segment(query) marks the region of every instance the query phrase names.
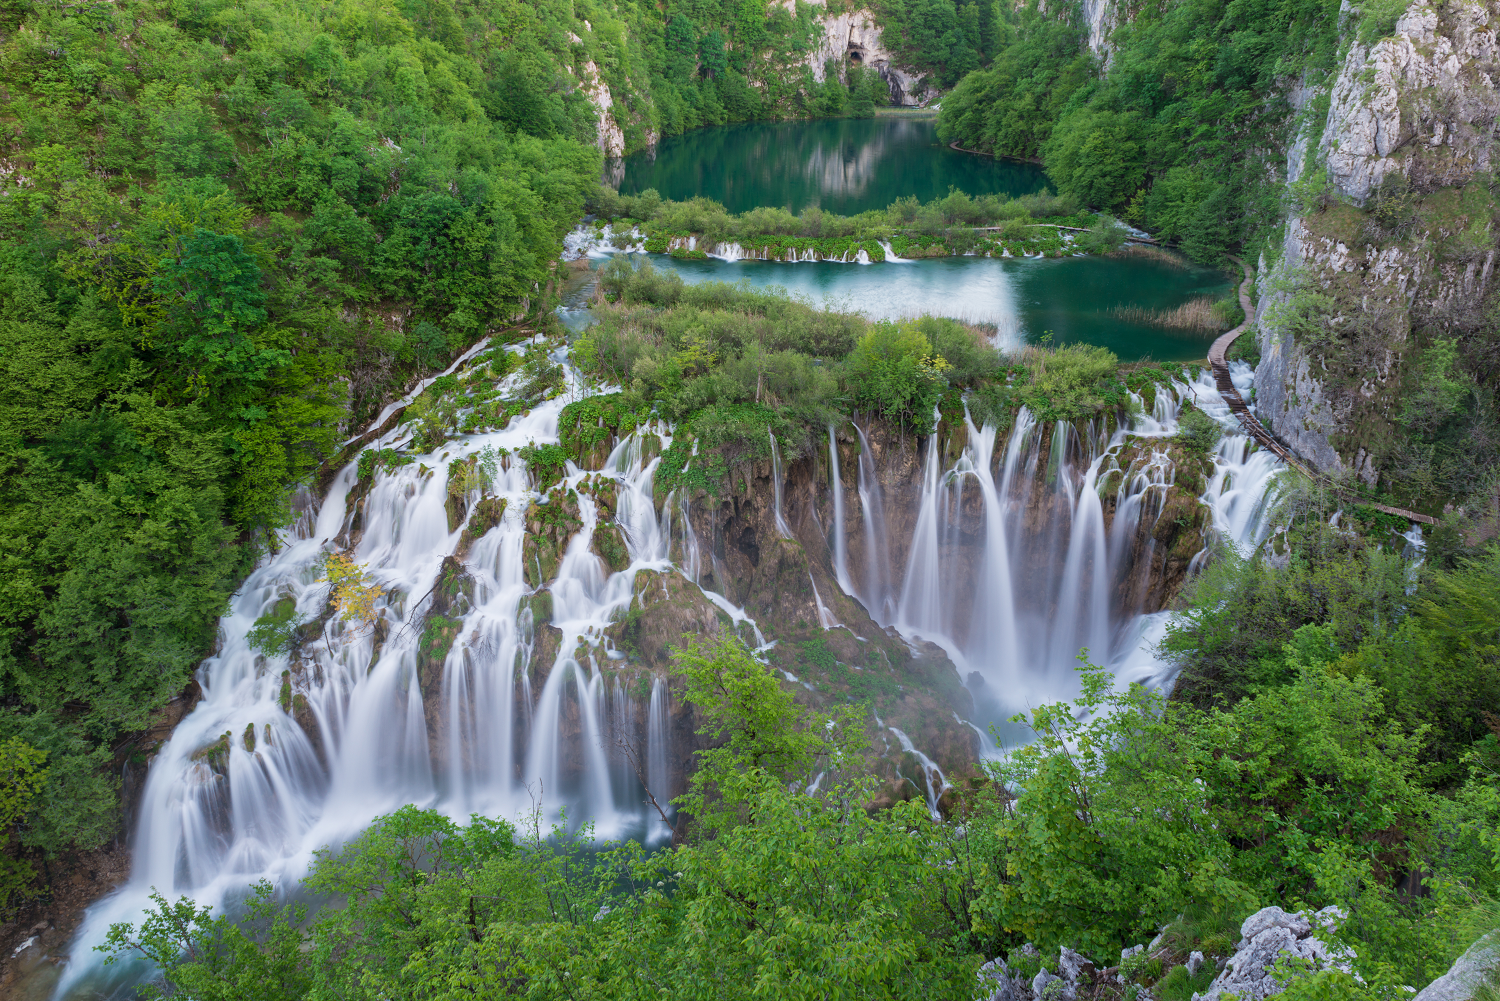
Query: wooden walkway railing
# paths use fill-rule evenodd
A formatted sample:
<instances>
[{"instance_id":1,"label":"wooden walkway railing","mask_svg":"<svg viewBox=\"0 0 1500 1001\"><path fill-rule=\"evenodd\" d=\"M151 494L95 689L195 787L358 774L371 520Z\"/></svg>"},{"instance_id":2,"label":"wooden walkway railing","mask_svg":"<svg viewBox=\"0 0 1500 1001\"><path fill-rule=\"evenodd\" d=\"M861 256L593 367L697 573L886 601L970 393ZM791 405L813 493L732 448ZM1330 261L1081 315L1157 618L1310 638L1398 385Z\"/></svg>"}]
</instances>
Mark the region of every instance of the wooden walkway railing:
<instances>
[{"instance_id":1,"label":"wooden walkway railing","mask_svg":"<svg viewBox=\"0 0 1500 1001\"><path fill-rule=\"evenodd\" d=\"M1238 258L1230 258L1242 267L1245 277L1239 288L1240 303L1246 317L1243 323L1215 340L1209 349L1208 358L1219 393L1249 436L1283 460L1309 477L1322 483L1347 501L1369 507L1381 512L1425 524L1436 524L1436 519L1430 516L1365 500L1351 493L1305 463L1277 439L1252 413L1231 380L1226 358L1227 351L1234 341L1254 325L1254 311L1249 292L1254 276L1248 265Z\"/></svg>"}]
</instances>

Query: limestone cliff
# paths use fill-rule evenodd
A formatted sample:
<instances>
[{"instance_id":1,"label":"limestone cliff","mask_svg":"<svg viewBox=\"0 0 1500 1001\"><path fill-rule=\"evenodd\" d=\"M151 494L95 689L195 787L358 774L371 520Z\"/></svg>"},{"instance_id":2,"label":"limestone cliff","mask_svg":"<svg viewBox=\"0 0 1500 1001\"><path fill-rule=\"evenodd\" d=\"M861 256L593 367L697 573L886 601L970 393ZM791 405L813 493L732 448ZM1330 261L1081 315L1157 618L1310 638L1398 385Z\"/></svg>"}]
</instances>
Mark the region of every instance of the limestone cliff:
<instances>
[{"instance_id":1,"label":"limestone cliff","mask_svg":"<svg viewBox=\"0 0 1500 1001\"><path fill-rule=\"evenodd\" d=\"M1276 434L1322 471L1388 489L1402 482L1432 482L1401 410L1418 387L1424 349L1440 338L1464 340L1482 323L1491 293L1496 244L1489 182L1497 115L1500 111L1497 5L1487 0L1471 0L1439 7L1417 2L1398 19L1390 36L1364 44L1346 2L1348 51L1336 75L1322 87L1299 88L1292 97L1302 114L1302 128L1288 155L1287 175L1293 210L1287 222L1280 260L1262 263L1258 312L1261 359L1257 372L1257 405Z\"/></svg>"},{"instance_id":2,"label":"limestone cliff","mask_svg":"<svg viewBox=\"0 0 1500 1001\"><path fill-rule=\"evenodd\" d=\"M872 11L863 8L836 12L816 2L819 36L809 52L789 65L778 63L762 67L763 71L801 73L804 67L819 85L827 79L829 65L836 67L840 80L846 80L848 67L856 65L875 70L888 86L890 104L901 107L924 107L939 95L937 87L925 74L899 64L896 55L883 44L883 30ZM653 114L649 87L632 81L629 94L614 91L595 60L586 55L592 49L578 33L568 33L574 50L574 64L565 67L575 86L593 107L597 123L596 145L605 156L614 159L655 145L660 136L651 124ZM1113 0L1088 0L1097 7L1112 9ZM587 35L594 29L588 20L580 20L579 25ZM794 12L795 0L789 0L783 5ZM1113 25L1111 19L1099 23Z\"/></svg>"},{"instance_id":3,"label":"limestone cliff","mask_svg":"<svg viewBox=\"0 0 1500 1001\"><path fill-rule=\"evenodd\" d=\"M883 43L883 31L871 11L864 9L836 13L826 9L816 18L822 29L822 39L806 61L817 83L825 82L827 65L830 61L842 71L852 64L875 70L889 86L891 105L907 107L924 107L938 95L937 88L924 75L897 64L896 57Z\"/></svg>"},{"instance_id":4,"label":"limestone cliff","mask_svg":"<svg viewBox=\"0 0 1500 1001\"><path fill-rule=\"evenodd\" d=\"M645 145L654 147L659 135L649 124L649 116L639 113L632 114L621 104L617 103L597 64L591 59L583 59L575 66L570 66L566 69L577 81L577 86L593 107L597 121L596 145L607 158L619 158L629 151L626 134L627 127L633 125L642 127ZM575 33L569 33L569 38L578 52L583 50L583 39ZM592 31L591 23L585 19L582 24L586 31Z\"/></svg>"},{"instance_id":5,"label":"limestone cliff","mask_svg":"<svg viewBox=\"0 0 1500 1001\"><path fill-rule=\"evenodd\" d=\"M1087 44L1089 49L1108 67L1113 53L1113 47L1110 42L1110 36L1119 22L1119 7L1116 0L1083 0L1080 6L1079 12L1088 32Z\"/></svg>"}]
</instances>

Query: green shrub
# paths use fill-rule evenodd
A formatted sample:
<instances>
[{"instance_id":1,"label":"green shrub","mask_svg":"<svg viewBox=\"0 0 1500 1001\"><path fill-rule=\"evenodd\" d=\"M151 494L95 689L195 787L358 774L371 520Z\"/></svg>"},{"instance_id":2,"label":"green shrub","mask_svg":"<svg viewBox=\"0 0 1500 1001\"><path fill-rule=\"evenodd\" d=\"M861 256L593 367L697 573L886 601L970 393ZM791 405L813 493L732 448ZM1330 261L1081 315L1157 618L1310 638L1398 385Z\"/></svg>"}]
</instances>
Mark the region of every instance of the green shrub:
<instances>
[{"instance_id":1,"label":"green shrub","mask_svg":"<svg viewBox=\"0 0 1500 1001\"><path fill-rule=\"evenodd\" d=\"M278 656L287 653L293 645L302 619L296 612L295 602L289 598L280 598L270 611L257 619L247 635L247 643L267 656Z\"/></svg>"},{"instance_id":2,"label":"green shrub","mask_svg":"<svg viewBox=\"0 0 1500 1001\"><path fill-rule=\"evenodd\" d=\"M566 471L566 464L572 457L568 450L560 445L548 443L539 445L533 443L518 449L516 454L526 465L528 471L533 477L535 490L544 491L562 479Z\"/></svg>"},{"instance_id":3,"label":"green shrub","mask_svg":"<svg viewBox=\"0 0 1500 1001\"><path fill-rule=\"evenodd\" d=\"M1179 414L1176 438L1190 454L1206 459L1217 446L1223 435L1223 429L1220 424L1205 412L1188 404L1184 404Z\"/></svg>"},{"instance_id":4,"label":"green shrub","mask_svg":"<svg viewBox=\"0 0 1500 1001\"><path fill-rule=\"evenodd\" d=\"M1102 346L1070 345L1054 350L1035 352L1029 368L1029 379L1021 385L1020 395L1023 402L1042 420L1076 420L1088 418L1107 406L1122 406L1125 401L1124 387L1117 380L1118 358Z\"/></svg>"},{"instance_id":5,"label":"green shrub","mask_svg":"<svg viewBox=\"0 0 1500 1001\"><path fill-rule=\"evenodd\" d=\"M947 362L936 354L917 321L882 321L873 325L857 345L846 364L845 375L854 405L910 427L919 434L931 433L934 422L934 409L947 384L945 373Z\"/></svg>"},{"instance_id":6,"label":"green shrub","mask_svg":"<svg viewBox=\"0 0 1500 1001\"><path fill-rule=\"evenodd\" d=\"M1076 250L1089 254L1105 254L1117 251L1123 244L1128 235L1126 229L1113 219L1107 216L1100 216L1097 222L1087 232L1076 234L1073 245Z\"/></svg>"}]
</instances>

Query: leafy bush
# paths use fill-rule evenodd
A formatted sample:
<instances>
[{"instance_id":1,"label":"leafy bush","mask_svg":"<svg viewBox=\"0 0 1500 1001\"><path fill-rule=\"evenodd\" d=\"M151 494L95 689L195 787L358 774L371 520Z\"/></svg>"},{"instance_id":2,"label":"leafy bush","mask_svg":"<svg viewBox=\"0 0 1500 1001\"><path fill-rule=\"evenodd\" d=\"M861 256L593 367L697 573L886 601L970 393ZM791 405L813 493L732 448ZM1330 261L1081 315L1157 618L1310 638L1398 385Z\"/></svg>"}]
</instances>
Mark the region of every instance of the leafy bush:
<instances>
[{"instance_id":1,"label":"leafy bush","mask_svg":"<svg viewBox=\"0 0 1500 1001\"><path fill-rule=\"evenodd\" d=\"M615 393L587 397L569 404L560 411L558 422L560 445L577 461L581 461L584 454L600 444L625 435L641 423L640 412L644 405L640 398L631 393Z\"/></svg>"},{"instance_id":2,"label":"leafy bush","mask_svg":"<svg viewBox=\"0 0 1500 1001\"><path fill-rule=\"evenodd\" d=\"M247 635L247 644L268 656L279 656L288 652L293 646L301 619L296 610L295 602L288 598L282 598L276 602L271 610L257 619Z\"/></svg>"},{"instance_id":3,"label":"leafy bush","mask_svg":"<svg viewBox=\"0 0 1500 1001\"><path fill-rule=\"evenodd\" d=\"M997 377L1006 362L992 342L993 331L951 319L925 316L915 321L918 328L929 340L935 353L947 363L945 374L950 383L957 386L969 386Z\"/></svg>"},{"instance_id":4,"label":"leafy bush","mask_svg":"<svg viewBox=\"0 0 1500 1001\"><path fill-rule=\"evenodd\" d=\"M913 428L919 434L931 433L935 420L934 411L946 384L947 361L935 354L918 321L882 321L872 325L850 356L846 368L846 378L854 405Z\"/></svg>"},{"instance_id":5,"label":"leafy bush","mask_svg":"<svg viewBox=\"0 0 1500 1001\"><path fill-rule=\"evenodd\" d=\"M339 553L326 553L323 558L321 570L323 579L330 584L329 603L342 621L362 630L372 627L378 615L375 603L384 595L384 588L373 580L368 570L354 562L353 557Z\"/></svg>"},{"instance_id":6,"label":"leafy bush","mask_svg":"<svg viewBox=\"0 0 1500 1001\"><path fill-rule=\"evenodd\" d=\"M1216 420L1200 409L1185 404L1179 414L1176 438L1190 454L1205 458L1210 455L1217 446L1223 435L1223 429Z\"/></svg>"},{"instance_id":7,"label":"leafy bush","mask_svg":"<svg viewBox=\"0 0 1500 1001\"><path fill-rule=\"evenodd\" d=\"M515 454L523 461L534 479L533 488L539 491L545 491L562 479L566 472L566 466L572 457L564 446L549 443L538 445L533 443L518 449Z\"/></svg>"},{"instance_id":8,"label":"leafy bush","mask_svg":"<svg viewBox=\"0 0 1500 1001\"><path fill-rule=\"evenodd\" d=\"M1226 548L1216 549L1206 569L1190 581L1183 594L1189 608L1170 627L1162 648L1181 668L1176 695L1207 704L1216 697L1234 701L1261 687L1284 682L1291 672L1283 650L1300 627L1311 625L1327 630L1334 652L1349 652L1399 619L1406 604L1407 570L1400 557L1377 547L1361 546L1345 537L1318 531L1281 567L1261 554L1247 559Z\"/></svg>"},{"instance_id":9,"label":"leafy bush","mask_svg":"<svg viewBox=\"0 0 1500 1001\"><path fill-rule=\"evenodd\" d=\"M1072 421L1086 418L1107 407L1123 406L1126 400L1123 386L1117 379L1118 358L1105 348L1085 345L1069 345L1054 350L1032 352L1027 381L1019 389L1019 397L1039 419Z\"/></svg>"},{"instance_id":10,"label":"leafy bush","mask_svg":"<svg viewBox=\"0 0 1500 1001\"><path fill-rule=\"evenodd\" d=\"M1106 254L1115 252L1122 246L1128 234L1125 228L1109 217L1101 217L1097 223L1086 232L1075 237L1074 248L1079 251L1090 254Z\"/></svg>"},{"instance_id":11,"label":"leafy bush","mask_svg":"<svg viewBox=\"0 0 1500 1001\"><path fill-rule=\"evenodd\" d=\"M34 747L15 737L11 737L0 743L0 830L8 838L16 826L28 819L35 798L45 787L49 771L43 766L47 758L46 752ZM0 854L0 913L10 918L20 897L29 891L35 875L30 863L7 853Z\"/></svg>"}]
</instances>

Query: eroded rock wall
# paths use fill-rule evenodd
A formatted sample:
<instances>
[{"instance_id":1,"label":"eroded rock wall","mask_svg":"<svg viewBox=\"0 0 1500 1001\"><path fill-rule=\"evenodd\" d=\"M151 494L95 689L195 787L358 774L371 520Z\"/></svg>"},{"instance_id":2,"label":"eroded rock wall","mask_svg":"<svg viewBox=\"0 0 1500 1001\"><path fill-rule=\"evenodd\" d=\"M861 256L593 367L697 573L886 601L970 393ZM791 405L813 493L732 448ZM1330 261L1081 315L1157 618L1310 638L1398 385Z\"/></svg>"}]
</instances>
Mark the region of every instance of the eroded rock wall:
<instances>
[{"instance_id":1,"label":"eroded rock wall","mask_svg":"<svg viewBox=\"0 0 1500 1001\"><path fill-rule=\"evenodd\" d=\"M1500 6L1491 0L1443 5L1413 4L1397 21L1391 36L1363 45L1352 15L1346 29L1352 40L1336 78L1324 89L1297 89L1293 105L1304 111L1302 128L1288 153L1287 174L1293 204L1278 261L1262 261L1258 310L1261 359L1256 375L1256 404L1277 435L1321 471L1380 487L1410 472L1399 418L1402 393L1412 391L1422 344L1442 336L1459 336L1479 321L1492 290L1496 246L1489 184L1500 103Z\"/></svg>"},{"instance_id":2,"label":"eroded rock wall","mask_svg":"<svg viewBox=\"0 0 1500 1001\"><path fill-rule=\"evenodd\" d=\"M825 10L817 19L823 30L821 41L807 59L807 64L817 82L825 82L827 65L831 60L843 75L849 65L854 64L875 70L889 86L891 105L906 107L924 107L939 94L937 88L925 75L898 64L896 56L883 44L883 31L872 12L866 9L857 9L852 11L837 13Z\"/></svg>"}]
</instances>

